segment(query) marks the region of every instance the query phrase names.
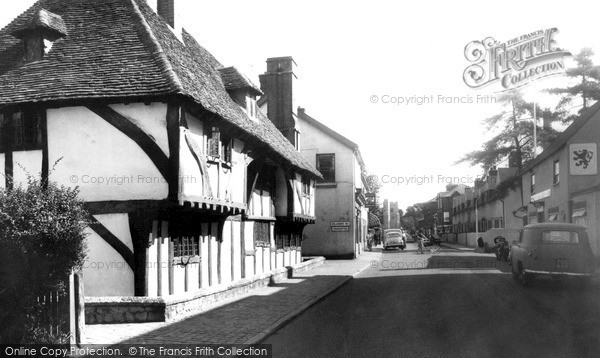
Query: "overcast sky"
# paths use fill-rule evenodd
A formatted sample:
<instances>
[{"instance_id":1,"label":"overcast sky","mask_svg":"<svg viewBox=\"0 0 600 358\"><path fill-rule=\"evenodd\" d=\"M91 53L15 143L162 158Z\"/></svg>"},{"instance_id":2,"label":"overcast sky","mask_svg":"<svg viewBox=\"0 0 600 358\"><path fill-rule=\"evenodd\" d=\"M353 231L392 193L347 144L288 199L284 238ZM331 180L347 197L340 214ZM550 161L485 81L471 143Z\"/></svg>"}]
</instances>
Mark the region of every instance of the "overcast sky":
<instances>
[{"instance_id":1,"label":"overcast sky","mask_svg":"<svg viewBox=\"0 0 600 358\"><path fill-rule=\"evenodd\" d=\"M386 1L304 1L290 2L270 0L232 1L179 0L183 26L225 66L235 65L258 84L258 75L265 71L267 57L292 56L298 65L298 86L295 100L310 115L358 144L369 172L388 180L392 177L414 178L411 184L384 184L382 196L399 201L402 209L416 202L428 201L443 189L448 178L456 177L468 184L481 173L481 168L453 163L468 151L479 149L486 136L481 120L498 112L498 106L492 103L440 103L440 97L476 97L493 94L491 89L469 89L462 80L463 71L469 64L463 54L466 43L491 36L501 42L538 30L556 27L560 31L555 37L559 47L575 53L583 47L591 47L600 54L598 22L599 4L580 1L509 1L495 2L469 1L415 1L411 3ZM34 2L30 0L0 2L0 28L4 26ZM550 103L548 96L539 94L540 89L565 82L561 77L537 82L526 89L527 98ZM434 96L434 103L405 105L385 104L381 100L386 97ZM433 177L433 182L419 185L414 180Z\"/></svg>"}]
</instances>

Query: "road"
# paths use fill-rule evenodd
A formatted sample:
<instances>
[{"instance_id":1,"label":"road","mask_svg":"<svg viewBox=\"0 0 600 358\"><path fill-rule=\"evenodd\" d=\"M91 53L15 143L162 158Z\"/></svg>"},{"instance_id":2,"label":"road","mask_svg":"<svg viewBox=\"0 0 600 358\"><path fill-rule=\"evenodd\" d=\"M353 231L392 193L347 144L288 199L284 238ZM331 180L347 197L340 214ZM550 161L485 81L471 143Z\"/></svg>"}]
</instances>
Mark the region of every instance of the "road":
<instances>
[{"instance_id":1,"label":"road","mask_svg":"<svg viewBox=\"0 0 600 358\"><path fill-rule=\"evenodd\" d=\"M596 282L586 285L576 281L550 280L537 280L532 287L522 287L513 281L509 266L489 255L446 249L434 253L416 254L416 245L409 243L407 250L382 252L378 261L372 262L370 267L348 283L266 339L264 343L273 345L274 357L571 357L598 356L600 349L600 286Z\"/></svg>"}]
</instances>

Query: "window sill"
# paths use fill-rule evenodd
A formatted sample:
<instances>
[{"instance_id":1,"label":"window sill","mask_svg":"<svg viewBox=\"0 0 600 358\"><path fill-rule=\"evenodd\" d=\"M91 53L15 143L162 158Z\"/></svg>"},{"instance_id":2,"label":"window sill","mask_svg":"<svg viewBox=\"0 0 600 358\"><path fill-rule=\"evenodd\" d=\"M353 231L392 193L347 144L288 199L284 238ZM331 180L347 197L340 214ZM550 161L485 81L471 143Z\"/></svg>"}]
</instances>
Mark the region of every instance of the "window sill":
<instances>
[{"instance_id":1,"label":"window sill","mask_svg":"<svg viewBox=\"0 0 600 358\"><path fill-rule=\"evenodd\" d=\"M289 252L299 249L295 247L285 247L283 248L278 248L274 250L271 250L276 252L278 253L282 253Z\"/></svg>"},{"instance_id":2,"label":"window sill","mask_svg":"<svg viewBox=\"0 0 600 358\"><path fill-rule=\"evenodd\" d=\"M225 161L221 159L217 156L213 156L207 155L207 163L212 164L219 164L219 163L223 166L228 167L226 168L231 168L232 164L230 161Z\"/></svg>"},{"instance_id":3,"label":"window sill","mask_svg":"<svg viewBox=\"0 0 600 358\"><path fill-rule=\"evenodd\" d=\"M245 221L268 221L272 222L277 220L276 217L268 216L251 215L247 215L243 217Z\"/></svg>"},{"instance_id":4,"label":"window sill","mask_svg":"<svg viewBox=\"0 0 600 358\"><path fill-rule=\"evenodd\" d=\"M173 265L176 265L185 266L189 264L195 264L200 263L201 259L198 255L193 255L195 256L178 256L174 257L173 261Z\"/></svg>"}]
</instances>

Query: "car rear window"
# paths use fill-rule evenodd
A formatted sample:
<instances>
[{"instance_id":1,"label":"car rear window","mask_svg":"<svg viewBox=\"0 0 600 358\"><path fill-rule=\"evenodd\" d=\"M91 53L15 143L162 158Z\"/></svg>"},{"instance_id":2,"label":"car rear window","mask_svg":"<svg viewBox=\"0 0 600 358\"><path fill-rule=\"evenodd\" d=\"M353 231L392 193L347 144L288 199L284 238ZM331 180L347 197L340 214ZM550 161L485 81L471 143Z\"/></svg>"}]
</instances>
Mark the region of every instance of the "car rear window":
<instances>
[{"instance_id":1,"label":"car rear window","mask_svg":"<svg viewBox=\"0 0 600 358\"><path fill-rule=\"evenodd\" d=\"M579 243L578 233L574 231L568 231L544 231L542 234L542 243L553 244L575 244Z\"/></svg>"},{"instance_id":2,"label":"car rear window","mask_svg":"<svg viewBox=\"0 0 600 358\"><path fill-rule=\"evenodd\" d=\"M399 233L394 232L393 233L389 233L388 232L387 237L399 237L402 235Z\"/></svg>"}]
</instances>

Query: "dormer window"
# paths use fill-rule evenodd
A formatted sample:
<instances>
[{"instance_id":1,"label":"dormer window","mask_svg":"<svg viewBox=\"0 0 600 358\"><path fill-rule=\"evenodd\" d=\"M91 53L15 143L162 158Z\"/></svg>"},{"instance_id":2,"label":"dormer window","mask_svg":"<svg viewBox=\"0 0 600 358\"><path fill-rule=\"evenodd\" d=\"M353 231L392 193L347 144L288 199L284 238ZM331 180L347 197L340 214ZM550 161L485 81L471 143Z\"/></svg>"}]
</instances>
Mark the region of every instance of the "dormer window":
<instances>
[{"instance_id":1,"label":"dormer window","mask_svg":"<svg viewBox=\"0 0 600 358\"><path fill-rule=\"evenodd\" d=\"M246 112L251 119L256 119L257 117L257 104L256 97L252 96L246 96Z\"/></svg>"},{"instance_id":2,"label":"dormer window","mask_svg":"<svg viewBox=\"0 0 600 358\"><path fill-rule=\"evenodd\" d=\"M264 94L249 79L242 74L234 67L228 67L219 70L225 88L232 99L236 103L243 109L250 119L255 120L257 119L257 114L258 110L256 97Z\"/></svg>"},{"instance_id":3,"label":"dormer window","mask_svg":"<svg viewBox=\"0 0 600 358\"><path fill-rule=\"evenodd\" d=\"M13 31L11 35L22 40L24 48L24 62L30 62L37 61L42 59L44 55L48 53L52 47L53 43L57 40L67 35L66 26L61 16L40 8L31 19L22 26Z\"/></svg>"}]
</instances>

